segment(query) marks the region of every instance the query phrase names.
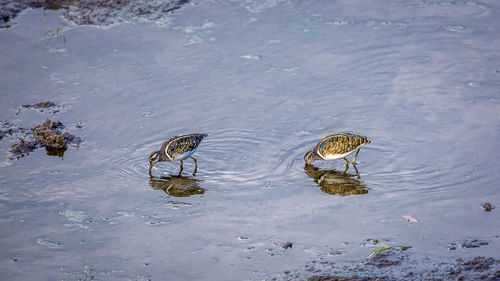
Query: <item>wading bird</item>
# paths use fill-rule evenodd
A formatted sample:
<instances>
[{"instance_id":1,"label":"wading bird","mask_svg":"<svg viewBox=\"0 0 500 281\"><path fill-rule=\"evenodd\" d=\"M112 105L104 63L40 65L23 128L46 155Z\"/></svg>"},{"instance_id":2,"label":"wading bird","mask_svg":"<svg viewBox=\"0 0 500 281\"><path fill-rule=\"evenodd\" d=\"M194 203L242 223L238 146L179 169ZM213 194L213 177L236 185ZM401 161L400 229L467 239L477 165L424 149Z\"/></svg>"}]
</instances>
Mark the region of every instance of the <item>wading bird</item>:
<instances>
[{"instance_id":1,"label":"wading bird","mask_svg":"<svg viewBox=\"0 0 500 281\"><path fill-rule=\"evenodd\" d=\"M191 134L175 136L164 142L161 147L159 151L155 151L150 154L149 159L149 171L150 177L152 174L152 169L155 164L159 162L167 162L180 161L180 168L179 175L183 172L183 160L188 158L192 158L195 164L195 168L193 174L195 175L197 168L197 160L192 156L198 147L201 142L208 134L202 133L194 133L196 134Z\"/></svg>"},{"instance_id":2,"label":"wading bird","mask_svg":"<svg viewBox=\"0 0 500 281\"><path fill-rule=\"evenodd\" d=\"M355 166L357 156L361 147L372 142L366 138L368 137L347 133L335 133L337 134L332 134L325 137L311 150L306 153L304 157L306 164L310 165L313 161L320 160L331 160L343 158L346 163L346 168L349 162L345 157L356 151L356 153L352 162Z\"/></svg>"}]
</instances>

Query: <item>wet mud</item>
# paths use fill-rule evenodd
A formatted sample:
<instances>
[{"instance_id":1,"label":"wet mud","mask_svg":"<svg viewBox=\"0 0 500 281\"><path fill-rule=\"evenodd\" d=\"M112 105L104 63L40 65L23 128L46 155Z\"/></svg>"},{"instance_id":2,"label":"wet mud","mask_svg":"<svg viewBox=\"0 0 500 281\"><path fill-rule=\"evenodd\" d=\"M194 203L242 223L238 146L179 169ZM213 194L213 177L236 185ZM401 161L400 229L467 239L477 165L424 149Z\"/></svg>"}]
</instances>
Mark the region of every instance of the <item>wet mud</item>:
<instances>
[{"instance_id":1,"label":"wet mud","mask_svg":"<svg viewBox=\"0 0 500 281\"><path fill-rule=\"evenodd\" d=\"M302 280L317 281L350 280L500 280L500 260L493 258L488 258L480 256L468 258L457 258L457 259L424 255L402 251L398 249L391 249L379 253L370 258L368 258L358 261L313 261L307 264L301 270L284 272L277 280Z\"/></svg>"},{"instance_id":2,"label":"wet mud","mask_svg":"<svg viewBox=\"0 0 500 281\"><path fill-rule=\"evenodd\" d=\"M463 249L478 248L480 247L489 245L489 242L484 239L469 238L461 240L448 243L448 250L455 250L459 248Z\"/></svg>"},{"instance_id":3,"label":"wet mud","mask_svg":"<svg viewBox=\"0 0 500 281\"><path fill-rule=\"evenodd\" d=\"M69 0L50 0L46 1L36 0L26 0L22 1L2 1L0 4L0 28L8 28L12 26L14 20L24 9L31 8L40 8L53 10L62 9L66 10L63 15L67 19L78 25L108 25L138 18L149 20L157 20L164 16L164 14L174 11L180 8L190 1L186 0L152 1L107 0L85 0L81 1Z\"/></svg>"}]
</instances>

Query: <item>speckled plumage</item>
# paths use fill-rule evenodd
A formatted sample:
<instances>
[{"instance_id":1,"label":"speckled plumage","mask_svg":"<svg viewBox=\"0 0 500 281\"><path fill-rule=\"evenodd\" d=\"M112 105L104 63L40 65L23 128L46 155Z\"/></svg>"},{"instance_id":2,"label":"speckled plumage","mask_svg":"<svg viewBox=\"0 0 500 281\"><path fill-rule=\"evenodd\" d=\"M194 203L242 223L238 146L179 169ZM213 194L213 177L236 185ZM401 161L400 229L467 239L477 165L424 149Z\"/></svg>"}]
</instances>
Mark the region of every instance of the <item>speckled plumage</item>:
<instances>
[{"instance_id":1,"label":"speckled plumage","mask_svg":"<svg viewBox=\"0 0 500 281\"><path fill-rule=\"evenodd\" d=\"M196 134L191 134L175 136L164 142L161 147L159 151L152 152L149 158L150 166L149 171L151 175L151 170L154 165L159 162L165 162L180 161L180 170L179 174L183 171L183 164L182 160L189 158L192 158L195 163L195 170L193 174L196 173L197 167L197 163L196 159L192 156L198 147L201 142L208 134L204 133L194 133Z\"/></svg>"},{"instance_id":2,"label":"speckled plumage","mask_svg":"<svg viewBox=\"0 0 500 281\"><path fill-rule=\"evenodd\" d=\"M313 148L313 150L307 152L304 158L307 164L311 164L313 161L320 160L330 160L343 158L346 162L347 165L349 163L345 157L356 151L356 155L354 158L353 163L355 163L356 158L360 148L365 145L370 143L371 141L364 136L348 133L335 133L337 134L332 134L325 137Z\"/></svg>"},{"instance_id":3,"label":"speckled plumage","mask_svg":"<svg viewBox=\"0 0 500 281\"><path fill-rule=\"evenodd\" d=\"M174 161L183 160L191 156L196 150L198 146L207 134L203 133L195 133L197 134L192 134L176 136L171 138L163 143L160 149L161 154L164 156L162 161Z\"/></svg>"}]
</instances>

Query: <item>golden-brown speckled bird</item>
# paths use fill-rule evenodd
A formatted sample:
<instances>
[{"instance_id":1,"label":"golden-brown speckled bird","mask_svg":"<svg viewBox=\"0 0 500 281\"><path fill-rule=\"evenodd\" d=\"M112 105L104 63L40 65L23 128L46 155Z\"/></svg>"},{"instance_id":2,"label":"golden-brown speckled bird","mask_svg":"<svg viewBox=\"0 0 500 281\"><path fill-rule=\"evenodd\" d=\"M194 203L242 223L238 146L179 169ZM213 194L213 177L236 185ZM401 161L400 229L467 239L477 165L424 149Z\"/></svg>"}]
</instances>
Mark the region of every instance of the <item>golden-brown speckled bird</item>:
<instances>
[{"instance_id":1,"label":"golden-brown speckled bird","mask_svg":"<svg viewBox=\"0 0 500 281\"><path fill-rule=\"evenodd\" d=\"M366 138L368 137L347 133L335 133L337 134L332 134L325 137L315 146L313 150L309 151L305 154L304 159L308 165L317 160L331 160L343 158L346 162L346 165L348 165L348 161L345 157L351 154L356 151L355 157L352 161L355 165L357 156L361 147L372 142Z\"/></svg>"},{"instance_id":2,"label":"golden-brown speckled bird","mask_svg":"<svg viewBox=\"0 0 500 281\"><path fill-rule=\"evenodd\" d=\"M180 169L179 174L181 174L183 169L183 160L188 158L192 158L195 164L195 168L193 174L194 175L197 170L197 160L192 156L198 147L201 142L208 134L204 133L194 133L196 134L191 134L175 136L164 142L159 151L155 151L150 154L149 159L150 166L149 169L149 173L151 176L151 172L154 165L159 162L165 162L180 161Z\"/></svg>"}]
</instances>

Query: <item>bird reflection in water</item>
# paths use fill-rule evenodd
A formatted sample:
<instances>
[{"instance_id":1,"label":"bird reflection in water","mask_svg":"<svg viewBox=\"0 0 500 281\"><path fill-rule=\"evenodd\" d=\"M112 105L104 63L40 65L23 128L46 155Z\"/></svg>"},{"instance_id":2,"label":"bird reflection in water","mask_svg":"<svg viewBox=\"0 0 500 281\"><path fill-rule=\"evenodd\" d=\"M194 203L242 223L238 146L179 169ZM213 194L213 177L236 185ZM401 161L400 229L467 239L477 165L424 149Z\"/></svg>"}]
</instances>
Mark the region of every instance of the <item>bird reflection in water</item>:
<instances>
[{"instance_id":1,"label":"bird reflection in water","mask_svg":"<svg viewBox=\"0 0 500 281\"><path fill-rule=\"evenodd\" d=\"M356 168L356 174L351 174L347 173L347 168L344 172L333 170L322 170L312 165L306 165L304 169L307 175L313 179L318 185L323 192L334 195L348 196L349 195L364 194L368 193L369 188L362 183L359 179L360 177Z\"/></svg>"},{"instance_id":2,"label":"bird reflection in water","mask_svg":"<svg viewBox=\"0 0 500 281\"><path fill-rule=\"evenodd\" d=\"M198 184L202 181L191 177L186 177L178 175L171 175L167 177L154 178L156 177L150 177L149 183L153 189L158 190L163 190L167 195L175 197L186 197L197 194L204 194L205 190Z\"/></svg>"},{"instance_id":3,"label":"bird reflection in water","mask_svg":"<svg viewBox=\"0 0 500 281\"><path fill-rule=\"evenodd\" d=\"M56 156L63 159L64 155L64 154L67 149L66 147L62 148L54 148L46 147L46 149L47 155L52 156Z\"/></svg>"}]
</instances>

